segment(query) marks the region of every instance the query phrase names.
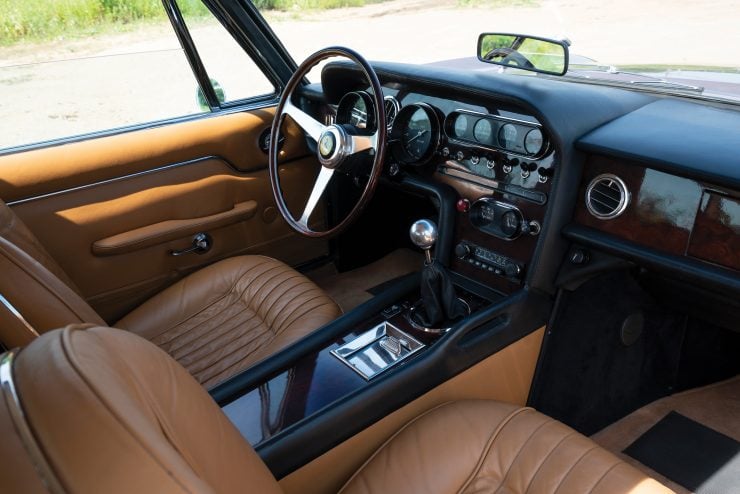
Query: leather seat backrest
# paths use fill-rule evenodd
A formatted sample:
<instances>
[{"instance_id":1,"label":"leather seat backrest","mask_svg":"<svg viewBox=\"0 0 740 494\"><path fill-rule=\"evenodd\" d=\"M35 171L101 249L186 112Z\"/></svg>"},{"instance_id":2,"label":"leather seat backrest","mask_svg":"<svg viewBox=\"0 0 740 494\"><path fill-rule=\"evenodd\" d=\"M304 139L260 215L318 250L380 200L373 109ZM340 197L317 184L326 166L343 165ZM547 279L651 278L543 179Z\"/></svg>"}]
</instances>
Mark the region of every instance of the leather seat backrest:
<instances>
[{"instance_id":1,"label":"leather seat backrest","mask_svg":"<svg viewBox=\"0 0 740 494\"><path fill-rule=\"evenodd\" d=\"M73 323L83 323L105 324L98 314L82 299L73 283L23 223L1 200L0 203L0 285L0 341L8 348L25 345L35 338L38 334Z\"/></svg>"},{"instance_id":2,"label":"leather seat backrest","mask_svg":"<svg viewBox=\"0 0 740 494\"><path fill-rule=\"evenodd\" d=\"M50 332L19 352L12 366L14 384L26 422L43 454L35 463L45 462L66 493L125 493L136 492L179 493L280 493L280 488L264 464L206 392L182 367L156 346L128 332L110 328L78 326ZM6 472L0 466L0 490L23 486L22 473ZM13 441L0 445L3 458ZM0 422L0 431L9 429ZM0 421L7 419L0 412Z\"/></svg>"}]
</instances>

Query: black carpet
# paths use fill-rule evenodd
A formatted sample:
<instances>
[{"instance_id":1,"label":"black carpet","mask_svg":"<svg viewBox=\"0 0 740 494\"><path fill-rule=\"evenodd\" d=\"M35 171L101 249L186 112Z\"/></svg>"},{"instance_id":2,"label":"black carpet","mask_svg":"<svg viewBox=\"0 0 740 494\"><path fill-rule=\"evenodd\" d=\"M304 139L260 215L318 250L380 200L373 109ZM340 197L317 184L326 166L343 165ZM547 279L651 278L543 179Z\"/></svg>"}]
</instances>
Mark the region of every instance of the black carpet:
<instances>
[{"instance_id":1,"label":"black carpet","mask_svg":"<svg viewBox=\"0 0 740 494\"><path fill-rule=\"evenodd\" d=\"M667 310L645 291L629 271L618 271L602 275L584 284L573 292L562 292L554 319L548 328L529 403L538 410L567 424L585 435L590 435L636 409L672 392L678 370L686 318L672 311ZM633 344L627 346L622 341L621 330L624 320L638 312L644 323L641 335L632 338Z\"/></svg>"},{"instance_id":2,"label":"black carpet","mask_svg":"<svg viewBox=\"0 0 740 494\"><path fill-rule=\"evenodd\" d=\"M675 412L671 412L623 451L625 453L657 472L690 490L700 494L707 494L740 492L740 443L733 439Z\"/></svg>"}]
</instances>

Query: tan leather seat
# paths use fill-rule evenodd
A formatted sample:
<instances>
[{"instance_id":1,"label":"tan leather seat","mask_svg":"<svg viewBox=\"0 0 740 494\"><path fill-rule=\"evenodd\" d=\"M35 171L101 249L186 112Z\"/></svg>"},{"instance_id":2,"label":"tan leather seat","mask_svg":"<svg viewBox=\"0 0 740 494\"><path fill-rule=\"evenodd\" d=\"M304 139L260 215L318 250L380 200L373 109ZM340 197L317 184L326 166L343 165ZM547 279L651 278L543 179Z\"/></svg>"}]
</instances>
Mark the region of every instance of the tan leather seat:
<instances>
[{"instance_id":1,"label":"tan leather seat","mask_svg":"<svg viewBox=\"0 0 740 494\"><path fill-rule=\"evenodd\" d=\"M129 333L106 328L66 329L49 332L21 351L12 364L0 366L3 394L0 406L0 492L45 492L40 479L66 493L128 493L132 492L183 493L280 493L280 487L262 462L201 386L178 364L150 342ZM413 421L389 440L342 489L344 494L490 492L525 493L663 493L672 492L567 427L532 410L490 401L467 401L443 405Z\"/></svg>"},{"instance_id":2,"label":"tan leather seat","mask_svg":"<svg viewBox=\"0 0 740 494\"><path fill-rule=\"evenodd\" d=\"M185 278L143 304L114 325L140 335L152 341L169 353L186 368L206 387L213 386L333 320L341 314L339 307L318 286L280 261L260 256L240 256L215 263ZM106 324L99 315L86 303L73 283L28 229L6 205L0 202L0 296L10 303L17 313L0 303L0 341L8 348L26 345L41 333L73 323Z\"/></svg>"}]
</instances>

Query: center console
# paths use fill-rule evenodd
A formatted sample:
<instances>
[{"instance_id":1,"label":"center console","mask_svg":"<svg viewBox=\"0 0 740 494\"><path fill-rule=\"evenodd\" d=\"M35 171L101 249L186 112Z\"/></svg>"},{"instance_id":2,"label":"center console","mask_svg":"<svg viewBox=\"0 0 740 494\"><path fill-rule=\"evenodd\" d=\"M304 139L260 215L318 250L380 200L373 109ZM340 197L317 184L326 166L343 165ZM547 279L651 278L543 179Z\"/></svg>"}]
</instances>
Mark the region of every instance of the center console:
<instances>
[{"instance_id":1,"label":"center console","mask_svg":"<svg viewBox=\"0 0 740 494\"><path fill-rule=\"evenodd\" d=\"M391 370L410 363L429 350L454 326L472 314L477 313L501 298L496 292L475 286L464 278L448 271L435 261L431 252L437 238L436 224L428 220L419 220L412 225L410 232L412 241L425 252L426 260L419 273L415 273L398 282L402 294L380 309L374 308L370 315L333 341L301 357L275 376L258 384L224 406L223 410L244 436L253 445L260 445L338 400L362 389L383 376ZM461 312L450 314L451 307L461 308ZM437 284L429 284L429 277L436 278Z\"/></svg>"},{"instance_id":2,"label":"center console","mask_svg":"<svg viewBox=\"0 0 740 494\"><path fill-rule=\"evenodd\" d=\"M460 196L456 206L454 253L449 264L452 270L480 283L494 288L507 295L522 288L544 219L554 170L554 152L543 134L542 152L535 156L523 156L507 152L481 149L464 142L451 141L443 153L448 159L437 165L435 179L452 186Z\"/></svg>"}]
</instances>

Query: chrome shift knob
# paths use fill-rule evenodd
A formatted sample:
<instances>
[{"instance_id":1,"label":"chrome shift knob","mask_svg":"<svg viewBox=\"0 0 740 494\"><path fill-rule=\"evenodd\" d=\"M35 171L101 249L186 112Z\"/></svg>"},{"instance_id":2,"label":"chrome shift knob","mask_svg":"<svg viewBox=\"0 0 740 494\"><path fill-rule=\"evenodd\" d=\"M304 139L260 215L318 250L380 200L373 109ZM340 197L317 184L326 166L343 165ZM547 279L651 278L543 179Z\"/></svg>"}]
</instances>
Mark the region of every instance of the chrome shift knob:
<instances>
[{"instance_id":1,"label":"chrome shift knob","mask_svg":"<svg viewBox=\"0 0 740 494\"><path fill-rule=\"evenodd\" d=\"M413 223L409 231L411 241L418 247L425 251L425 253L427 264L432 262L430 250L436 242L438 237L438 232L435 223L426 219L422 219Z\"/></svg>"}]
</instances>

